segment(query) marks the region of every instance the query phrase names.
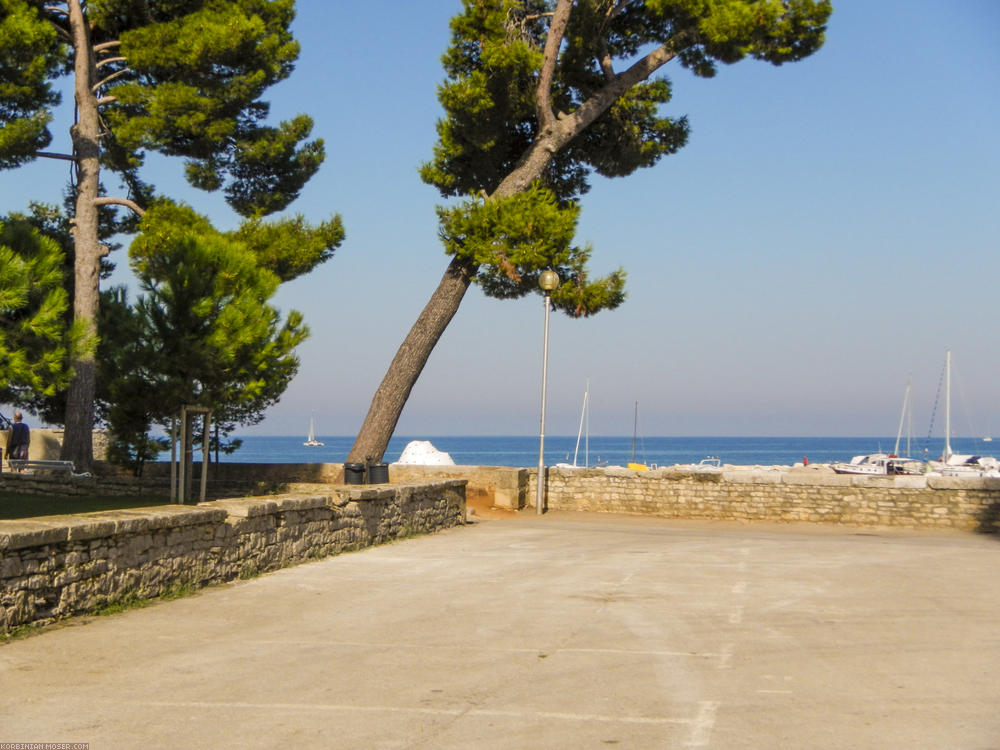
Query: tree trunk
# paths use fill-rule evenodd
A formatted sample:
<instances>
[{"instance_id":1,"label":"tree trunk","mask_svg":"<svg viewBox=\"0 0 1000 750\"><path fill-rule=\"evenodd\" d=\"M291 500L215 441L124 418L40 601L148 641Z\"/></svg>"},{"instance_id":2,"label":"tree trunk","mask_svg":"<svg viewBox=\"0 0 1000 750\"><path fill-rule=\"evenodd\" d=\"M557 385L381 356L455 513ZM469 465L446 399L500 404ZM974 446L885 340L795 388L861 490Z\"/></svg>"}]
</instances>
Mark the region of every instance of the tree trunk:
<instances>
[{"instance_id":1,"label":"tree trunk","mask_svg":"<svg viewBox=\"0 0 1000 750\"><path fill-rule=\"evenodd\" d=\"M381 461L405 404L433 349L457 311L473 277L476 266L456 257L452 259L440 283L397 352L372 400L369 410L353 446L347 458L348 462Z\"/></svg>"},{"instance_id":2,"label":"tree trunk","mask_svg":"<svg viewBox=\"0 0 1000 750\"><path fill-rule=\"evenodd\" d=\"M74 320L83 322L86 343L81 352L74 355L72 363L74 377L68 390L64 437L61 453L62 460L72 460L79 471L88 469L93 460L92 435L96 386L96 371L95 348L97 337L97 323L100 261L103 251L98 234L98 208L95 202L99 192L99 140L100 128L97 104L92 88L95 77L95 64L89 31L79 0L70 0L68 4L75 56L75 97L77 108L77 121L71 132L76 160L76 203L73 233L75 257L74 276Z\"/></svg>"}]
</instances>

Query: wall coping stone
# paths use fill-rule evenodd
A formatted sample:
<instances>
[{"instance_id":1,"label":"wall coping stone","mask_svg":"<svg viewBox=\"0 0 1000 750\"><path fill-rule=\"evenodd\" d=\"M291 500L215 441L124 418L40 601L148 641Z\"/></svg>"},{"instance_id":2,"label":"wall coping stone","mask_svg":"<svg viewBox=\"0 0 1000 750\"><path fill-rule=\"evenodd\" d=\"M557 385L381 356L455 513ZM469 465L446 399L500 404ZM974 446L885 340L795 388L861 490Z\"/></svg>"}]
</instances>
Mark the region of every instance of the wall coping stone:
<instances>
[{"instance_id":1,"label":"wall coping stone","mask_svg":"<svg viewBox=\"0 0 1000 750\"><path fill-rule=\"evenodd\" d=\"M783 476L780 472L762 471L726 471L716 475L720 477L720 481L729 482L736 484L778 484L782 483Z\"/></svg>"},{"instance_id":2,"label":"wall coping stone","mask_svg":"<svg viewBox=\"0 0 1000 750\"><path fill-rule=\"evenodd\" d=\"M956 489L977 490L981 489L990 490L1000 490L1000 479L984 477L932 477L927 477L927 486L933 489Z\"/></svg>"},{"instance_id":3,"label":"wall coping stone","mask_svg":"<svg viewBox=\"0 0 1000 750\"><path fill-rule=\"evenodd\" d=\"M331 497L327 495L318 495L306 497L287 495L285 496L270 496L266 498L230 498L199 503L197 507L213 507L225 510L229 516L243 518L257 518L279 512L307 510L329 507L331 503Z\"/></svg>"},{"instance_id":4,"label":"wall coping stone","mask_svg":"<svg viewBox=\"0 0 1000 750\"><path fill-rule=\"evenodd\" d=\"M55 517L63 522L46 522L40 519L0 521L0 550L14 550L34 546L64 542L69 538L69 527L65 521L66 517Z\"/></svg>"},{"instance_id":5,"label":"wall coping stone","mask_svg":"<svg viewBox=\"0 0 1000 750\"><path fill-rule=\"evenodd\" d=\"M223 522L227 515L226 510L183 505L164 505L138 508L102 511L82 515L81 517L112 521L115 525L115 533L139 533L153 530L183 527L202 524Z\"/></svg>"}]
</instances>

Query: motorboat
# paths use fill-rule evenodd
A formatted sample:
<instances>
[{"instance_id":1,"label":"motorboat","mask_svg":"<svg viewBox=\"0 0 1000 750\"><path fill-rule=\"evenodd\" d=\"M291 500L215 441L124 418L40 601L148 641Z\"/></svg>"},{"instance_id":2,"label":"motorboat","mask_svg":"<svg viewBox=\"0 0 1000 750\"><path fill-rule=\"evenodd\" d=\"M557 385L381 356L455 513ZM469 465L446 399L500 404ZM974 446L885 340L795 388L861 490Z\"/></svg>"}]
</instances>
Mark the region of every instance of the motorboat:
<instances>
[{"instance_id":1,"label":"motorboat","mask_svg":"<svg viewBox=\"0 0 1000 750\"><path fill-rule=\"evenodd\" d=\"M924 463L920 460L907 457L900 457L893 454L882 453L855 455L849 463L833 463L831 467L835 473L875 476L900 475L918 475L924 473Z\"/></svg>"}]
</instances>

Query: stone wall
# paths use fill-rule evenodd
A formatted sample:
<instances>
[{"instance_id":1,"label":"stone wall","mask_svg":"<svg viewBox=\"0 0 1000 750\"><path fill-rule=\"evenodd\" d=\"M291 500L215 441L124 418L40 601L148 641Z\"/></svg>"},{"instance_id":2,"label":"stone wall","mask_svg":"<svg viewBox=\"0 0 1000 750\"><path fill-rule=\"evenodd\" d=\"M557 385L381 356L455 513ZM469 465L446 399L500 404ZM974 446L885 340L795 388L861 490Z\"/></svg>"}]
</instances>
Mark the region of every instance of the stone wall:
<instances>
[{"instance_id":1,"label":"stone wall","mask_svg":"<svg viewBox=\"0 0 1000 750\"><path fill-rule=\"evenodd\" d=\"M169 463L159 462L148 465L142 478L133 477L121 468L99 462L94 465L93 477L72 477L47 472L15 474L8 471L0 472L0 490L23 494L92 495L130 495L169 499ZM207 486L207 498L259 495L280 492L295 484L344 484L343 464L278 464L222 463L210 465ZM492 506L513 510L524 507L530 471L526 469L479 466L417 466L390 464L388 468L390 484L459 479L467 483L467 499L484 499ZM196 493L201 470L199 461L194 464L194 484Z\"/></svg>"},{"instance_id":2,"label":"stone wall","mask_svg":"<svg viewBox=\"0 0 1000 750\"><path fill-rule=\"evenodd\" d=\"M484 499L494 507L510 510L519 510L525 507L530 470L505 467L473 466L419 466L396 464L389 464L389 481L417 482L444 479L461 479L467 481L467 499Z\"/></svg>"},{"instance_id":3,"label":"stone wall","mask_svg":"<svg viewBox=\"0 0 1000 750\"><path fill-rule=\"evenodd\" d=\"M64 429L31 427L30 433L29 458L33 460L46 459L57 461L60 457ZM92 435L93 454L96 458L100 459L107 455L108 441L108 434L103 430L93 430ZM0 430L0 445L5 455L6 445L10 435L10 429Z\"/></svg>"},{"instance_id":4,"label":"stone wall","mask_svg":"<svg viewBox=\"0 0 1000 750\"><path fill-rule=\"evenodd\" d=\"M569 469L549 468L547 474L546 508L556 510L610 512L687 519L824 523L915 528L951 528L992 532L1000 531L1000 479L907 476L885 477L860 477L813 470L740 470L717 472L687 472L670 469L642 472L621 469ZM528 484L529 497L535 491L534 471Z\"/></svg>"},{"instance_id":5,"label":"stone wall","mask_svg":"<svg viewBox=\"0 0 1000 750\"><path fill-rule=\"evenodd\" d=\"M88 612L104 603L156 596L182 586L200 586L249 576L308 560L462 524L465 520L465 483L457 479L430 483L385 485L366 487L296 487L296 491L280 496L219 500L194 506L176 505L0 522L0 630Z\"/></svg>"}]
</instances>

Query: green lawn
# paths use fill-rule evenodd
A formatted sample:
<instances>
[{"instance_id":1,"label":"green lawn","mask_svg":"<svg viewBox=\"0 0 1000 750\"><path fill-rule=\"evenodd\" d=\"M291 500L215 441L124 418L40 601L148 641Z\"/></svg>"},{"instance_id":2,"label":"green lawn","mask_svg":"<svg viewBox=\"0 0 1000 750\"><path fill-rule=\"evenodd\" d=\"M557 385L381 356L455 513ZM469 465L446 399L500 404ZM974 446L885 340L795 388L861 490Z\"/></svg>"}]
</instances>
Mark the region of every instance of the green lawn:
<instances>
[{"instance_id":1,"label":"green lawn","mask_svg":"<svg viewBox=\"0 0 1000 750\"><path fill-rule=\"evenodd\" d=\"M40 516L84 513L98 511L154 506L166 504L168 500L156 497L112 496L91 496L61 497L0 492L0 519L16 519Z\"/></svg>"}]
</instances>

